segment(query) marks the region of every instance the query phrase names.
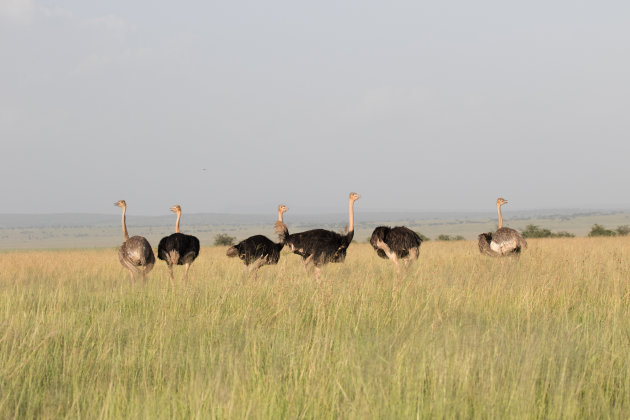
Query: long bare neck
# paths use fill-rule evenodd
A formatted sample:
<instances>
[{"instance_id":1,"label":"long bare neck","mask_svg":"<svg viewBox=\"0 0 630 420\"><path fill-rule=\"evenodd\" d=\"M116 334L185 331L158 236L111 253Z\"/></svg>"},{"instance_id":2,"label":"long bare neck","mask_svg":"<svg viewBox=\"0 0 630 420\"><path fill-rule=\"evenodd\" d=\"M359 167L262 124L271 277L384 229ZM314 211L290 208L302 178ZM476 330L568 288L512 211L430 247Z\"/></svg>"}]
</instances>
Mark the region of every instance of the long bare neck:
<instances>
[{"instance_id":1,"label":"long bare neck","mask_svg":"<svg viewBox=\"0 0 630 420\"><path fill-rule=\"evenodd\" d=\"M349 200L349 219L348 232L353 232L354 230L354 225L353 208L354 200Z\"/></svg>"},{"instance_id":2,"label":"long bare neck","mask_svg":"<svg viewBox=\"0 0 630 420\"><path fill-rule=\"evenodd\" d=\"M181 232L180 231L180 224L181 212L177 212L177 217L175 231L177 233Z\"/></svg>"},{"instance_id":3,"label":"long bare neck","mask_svg":"<svg viewBox=\"0 0 630 420\"><path fill-rule=\"evenodd\" d=\"M283 222L283 212L280 210L278 210L278 220L279 222Z\"/></svg>"},{"instance_id":4,"label":"long bare neck","mask_svg":"<svg viewBox=\"0 0 630 420\"><path fill-rule=\"evenodd\" d=\"M502 220L501 205L497 205L498 219L498 227L499 229L502 228Z\"/></svg>"},{"instance_id":5,"label":"long bare neck","mask_svg":"<svg viewBox=\"0 0 630 420\"><path fill-rule=\"evenodd\" d=\"M126 207L122 207L122 225L123 237L126 242L129 238L129 237L126 225Z\"/></svg>"}]
</instances>

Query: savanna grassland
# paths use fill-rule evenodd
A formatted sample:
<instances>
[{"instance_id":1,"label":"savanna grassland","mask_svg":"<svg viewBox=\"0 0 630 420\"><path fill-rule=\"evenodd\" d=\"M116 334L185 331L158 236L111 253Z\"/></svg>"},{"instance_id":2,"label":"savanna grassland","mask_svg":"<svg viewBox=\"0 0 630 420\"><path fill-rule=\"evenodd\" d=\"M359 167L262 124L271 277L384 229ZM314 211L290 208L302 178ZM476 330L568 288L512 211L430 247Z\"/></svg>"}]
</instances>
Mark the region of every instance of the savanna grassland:
<instances>
[{"instance_id":1,"label":"savanna grassland","mask_svg":"<svg viewBox=\"0 0 630 420\"><path fill-rule=\"evenodd\" d=\"M2 252L0 256L0 418L122 418L375 418L478 417L485 418L630 417L630 241L626 238L530 239L530 248L519 258L497 259L481 256L472 241L429 242L422 245L419 262L404 275L396 276L392 263L378 258L368 244L352 244L345 264L327 265L319 282L304 270L298 257L284 252L278 266L261 268L257 279L247 277L239 260L226 259L224 247L204 247L185 284L178 268L175 289L171 289L165 264L159 260L146 282L130 283L113 249Z\"/></svg>"}]
</instances>

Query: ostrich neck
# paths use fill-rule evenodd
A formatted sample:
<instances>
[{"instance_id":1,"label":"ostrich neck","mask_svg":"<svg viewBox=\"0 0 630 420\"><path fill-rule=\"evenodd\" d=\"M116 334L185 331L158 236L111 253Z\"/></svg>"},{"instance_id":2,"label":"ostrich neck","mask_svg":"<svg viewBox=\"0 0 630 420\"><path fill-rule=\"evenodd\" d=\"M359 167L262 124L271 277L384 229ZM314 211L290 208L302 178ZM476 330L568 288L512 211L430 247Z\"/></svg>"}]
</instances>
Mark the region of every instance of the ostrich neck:
<instances>
[{"instance_id":1,"label":"ostrich neck","mask_svg":"<svg viewBox=\"0 0 630 420\"><path fill-rule=\"evenodd\" d=\"M278 220L279 222L283 222L283 212L279 210L278 213Z\"/></svg>"},{"instance_id":2,"label":"ostrich neck","mask_svg":"<svg viewBox=\"0 0 630 420\"><path fill-rule=\"evenodd\" d=\"M501 206L499 205L497 206L498 216L498 227L499 229L502 228L502 219Z\"/></svg>"},{"instance_id":3,"label":"ostrich neck","mask_svg":"<svg viewBox=\"0 0 630 420\"><path fill-rule=\"evenodd\" d=\"M122 212L122 225L123 237L125 241L129 239L129 237L126 225L126 207L123 207Z\"/></svg>"},{"instance_id":4,"label":"ostrich neck","mask_svg":"<svg viewBox=\"0 0 630 420\"><path fill-rule=\"evenodd\" d=\"M177 213L177 217L175 231L177 233L181 232L180 231L180 224L181 212L179 212Z\"/></svg>"},{"instance_id":5,"label":"ostrich neck","mask_svg":"<svg viewBox=\"0 0 630 420\"><path fill-rule=\"evenodd\" d=\"M353 207L354 202L355 201L351 200L349 202L349 219L348 232L353 232L354 230L354 226Z\"/></svg>"}]
</instances>

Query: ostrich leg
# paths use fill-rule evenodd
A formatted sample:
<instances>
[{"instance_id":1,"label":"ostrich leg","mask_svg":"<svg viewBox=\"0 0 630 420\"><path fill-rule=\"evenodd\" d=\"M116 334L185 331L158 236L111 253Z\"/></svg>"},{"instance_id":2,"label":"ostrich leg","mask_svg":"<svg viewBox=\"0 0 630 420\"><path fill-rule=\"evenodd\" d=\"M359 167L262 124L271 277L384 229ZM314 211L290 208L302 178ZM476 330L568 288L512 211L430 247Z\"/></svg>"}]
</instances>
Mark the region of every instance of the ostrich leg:
<instances>
[{"instance_id":1,"label":"ostrich leg","mask_svg":"<svg viewBox=\"0 0 630 420\"><path fill-rule=\"evenodd\" d=\"M171 284L174 288L174 279L173 268L172 264L169 264L168 266L170 279Z\"/></svg>"}]
</instances>

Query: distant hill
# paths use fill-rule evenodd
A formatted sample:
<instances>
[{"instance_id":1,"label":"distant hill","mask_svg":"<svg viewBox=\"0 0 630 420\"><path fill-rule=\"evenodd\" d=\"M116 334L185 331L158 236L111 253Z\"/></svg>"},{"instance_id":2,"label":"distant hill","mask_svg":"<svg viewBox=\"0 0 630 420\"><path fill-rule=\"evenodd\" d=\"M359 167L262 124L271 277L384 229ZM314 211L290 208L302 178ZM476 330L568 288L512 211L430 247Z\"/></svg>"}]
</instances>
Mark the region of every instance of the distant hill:
<instances>
[{"instance_id":1,"label":"distant hill","mask_svg":"<svg viewBox=\"0 0 630 420\"><path fill-rule=\"evenodd\" d=\"M13 214L0 214L0 250L21 249L116 247L122 242L120 214L47 214L35 215ZM496 230L497 216L494 211L482 212L362 212L356 211L355 241L366 241L376 225L404 225L432 239L440 235L462 236L467 239L475 239L479 233ZM554 231L566 231L579 236L586 236L593 224L597 223L610 228L630 224L630 211L611 211L569 210L544 210L510 211L504 213L504 224L522 231L529 223ZM262 234L275 239L273 227L276 218L275 214L236 214L206 213L202 214L185 214L182 218L182 232L196 235L204 246L212 245L217 234L228 234L238 241L254 234ZM145 236L155 247L161 238L174 231L175 215L153 216L133 216L126 218L130 234ZM286 213L285 220L291 232L297 232L314 228L323 228L343 232L347 224L347 213L307 215Z\"/></svg>"},{"instance_id":2,"label":"distant hill","mask_svg":"<svg viewBox=\"0 0 630 420\"><path fill-rule=\"evenodd\" d=\"M76 213L63 213L61 214L0 214L0 229L17 228L108 227L120 225L120 215ZM483 220L496 217L496 213L492 211L485 212L356 212L356 219L363 223L369 223L434 220ZM198 214L183 214L182 219L183 225L198 226L215 226L228 225L255 226L273 222L276 218L273 213L259 214L196 213ZM511 220L523 220L535 218L560 219L566 220L577 217L618 214L625 213L627 211L606 211L570 209L556 210L535 210L504 212L504 218ZM347 213L311 214L296 214L286 213L285 220L289 223L302 225L319 224L340 224L347 223ZM127 215L127 222L128 226L169 226L174 225L175 215L151 216Z\"/></svg>"}]
</instances>

